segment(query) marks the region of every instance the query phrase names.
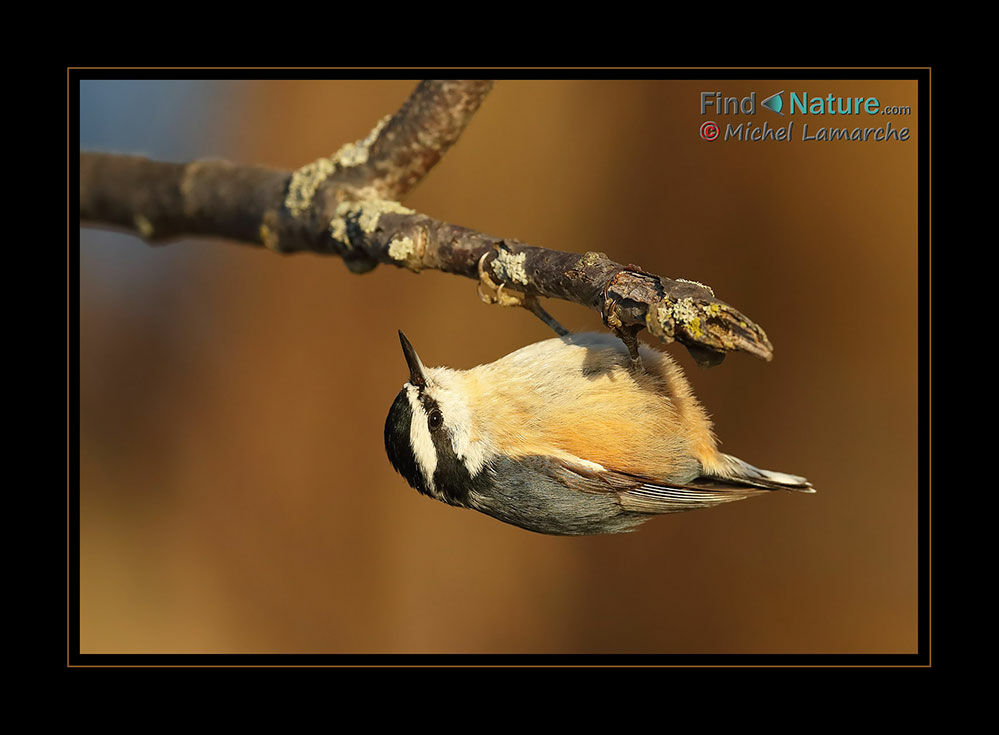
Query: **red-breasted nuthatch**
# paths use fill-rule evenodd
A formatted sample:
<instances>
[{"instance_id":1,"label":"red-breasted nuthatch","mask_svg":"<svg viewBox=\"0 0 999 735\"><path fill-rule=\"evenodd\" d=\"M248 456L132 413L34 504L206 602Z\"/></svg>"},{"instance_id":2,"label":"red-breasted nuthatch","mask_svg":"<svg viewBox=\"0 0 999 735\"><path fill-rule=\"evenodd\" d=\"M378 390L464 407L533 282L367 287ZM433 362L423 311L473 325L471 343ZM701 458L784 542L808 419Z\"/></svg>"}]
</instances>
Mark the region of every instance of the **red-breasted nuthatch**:
<instances>
[{"instance_id":1,"label":"red-breasted nuthatch","mask_svg":"<svg viewBox=\"0 0 999 735\"><path fill-rule=\"evenodd\" d=\"M418 492L454 506L474 509L508 523L539 533L569 535L627 532L654 515L708 507L776 490L815 492L806 478L757 468L737 458L718 451L710 422L678 365L667 355L641 344L641 362L632 361L622 341L610 334L573 334L528 345L492 363L467 370L425 367L402 331L399 335L411 375L392 405L385 426L385 446L392 465Z\"/></svg>"}]
</instances>

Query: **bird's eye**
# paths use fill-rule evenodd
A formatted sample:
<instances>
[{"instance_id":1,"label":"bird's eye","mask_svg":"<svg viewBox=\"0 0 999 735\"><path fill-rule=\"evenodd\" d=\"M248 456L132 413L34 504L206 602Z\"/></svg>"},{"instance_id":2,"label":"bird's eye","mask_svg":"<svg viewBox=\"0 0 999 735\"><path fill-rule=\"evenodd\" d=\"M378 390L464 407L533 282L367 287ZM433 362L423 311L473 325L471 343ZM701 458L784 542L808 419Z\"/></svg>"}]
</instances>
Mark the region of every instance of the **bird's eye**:
<instances>
[{"instance_id":1,"label":"bird's eye","mask_svg":"<svg viewBox=\"0 0 999 735\"><path fill-rule=\"evenodd\" d=\"M432 431L437 429L443 424L443 417L439 409L433 409L429 415L428 420L429 427Z\"/></svg>"}]
</instances>

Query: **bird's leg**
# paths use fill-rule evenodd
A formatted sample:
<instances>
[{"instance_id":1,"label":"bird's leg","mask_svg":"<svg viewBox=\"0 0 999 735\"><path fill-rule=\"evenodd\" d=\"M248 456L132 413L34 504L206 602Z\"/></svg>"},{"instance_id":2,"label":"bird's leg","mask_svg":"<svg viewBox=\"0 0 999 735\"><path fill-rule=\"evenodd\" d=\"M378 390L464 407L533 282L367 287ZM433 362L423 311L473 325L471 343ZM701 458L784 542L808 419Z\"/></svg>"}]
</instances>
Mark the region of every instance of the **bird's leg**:
<instances>
[{"instance_id":1,"label":"bird's leg","mask_svg":"<svg viewBox=\"0 0 999 735\"><path fill-rule=\"evenodd\" d=\"M478 261L479 282L477 288L480 299L487 304L497 304L501 306L517 306L522 307L530 311L556 332L560 336L565 336L571 333L560 325L540 304L534 294L514 292L504 292L504 284L496 285L485 268L485 260L490 252L485 252Z\"/></svg>"},{"instance_id":2,"label":"bird's leg","mask_svg":"<svg viewBox=\"0 0 999 735\"><path fill-rule=\"evenodd\" d=\"M640 372L644 370L644 365L639 352L639 345L637 335L640 329L613 328L614 333L623 341L628 350L632 367L636 372Z\"/></svg>"},{"instance_id":3,"label":"bird's leg","mask_svg":"<svg viewBox=\"0 0 999 735\"><path fill-rule=\"evenodd\" d=\"M645 369L640 355L637 336L643 327L639 326L626 327L615 312L618 300L610 297L609 292L610 286L619 274L615 274L614 278L610 279L604 287L604 300L602 314L604 323L613 330L614 334L623 341L628 350L633 371L639 372ZM628 267L633 270L637 268L634 266Z\"/></svg>"},{"instance_id":4,"label":"bird's leg","mask_svg":"<svg viewBox=\"0 0 999 735\"><path fill-rule=\"evenodd\" d=\"M561 326L558 321L547 312L540 304L535 296L531 295L526 295L524 306L533 313L560 336L566 336L571 334L568 330Z\"/></svg>"}]
</instances>

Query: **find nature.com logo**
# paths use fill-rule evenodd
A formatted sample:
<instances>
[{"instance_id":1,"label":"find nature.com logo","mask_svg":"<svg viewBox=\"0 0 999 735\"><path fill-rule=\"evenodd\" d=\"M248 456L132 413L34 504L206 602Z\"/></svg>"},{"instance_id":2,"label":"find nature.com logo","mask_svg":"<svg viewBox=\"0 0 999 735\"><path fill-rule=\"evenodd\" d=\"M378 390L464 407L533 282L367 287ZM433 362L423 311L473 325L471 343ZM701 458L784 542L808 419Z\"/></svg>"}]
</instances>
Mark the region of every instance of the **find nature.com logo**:
<instances>
[{"instance_id":1,"label":"find nature.com logo","mask_svg":"<svg viewBox=\"0 0 999 735\"><path fill-rule=\"evenodd\" d=\"M788 115L829 116L906 116L912 113L909 105L883 105L877 97L840 97L830 93L825 96L813 96L806 92L792 91L787 94L787 107L785 108L785 90L781 90L757 102L757 91L745 97L725 96L720 91L700 92L700 114L717 116L754 115L762 108L783 118L786 110ZM805 142L822 142L835 140L865 142L908 141L911 137L909 127L897 127L889 120L880 126L870 127L863 125L829 126L825 125L809 128L809 122L801 121L799 140ZM795 140L795 120L789 120L785 125L771 126L767 120L761 126L749 121L726 123L724 129L713 119L700 124L699 135L704 141L712 142L720 139L754 142L769 140L783 142Z\"/></svg>"}]
</instances>

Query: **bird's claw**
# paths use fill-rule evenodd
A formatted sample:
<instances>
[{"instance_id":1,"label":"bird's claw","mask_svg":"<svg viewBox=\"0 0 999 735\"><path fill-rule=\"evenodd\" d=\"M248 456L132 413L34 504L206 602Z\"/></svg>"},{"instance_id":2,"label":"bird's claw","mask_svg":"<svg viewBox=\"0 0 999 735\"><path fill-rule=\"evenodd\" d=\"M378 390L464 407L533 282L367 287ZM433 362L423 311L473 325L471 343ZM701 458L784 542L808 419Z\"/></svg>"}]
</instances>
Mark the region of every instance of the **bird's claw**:
<instances>
[{"instance_id":1,"label":"bird's claw","mask_svg":"<svg viewBox=\"0 0 999 735\"><path fill-rule=\"evenodd\" d=\"M496 284L485 268L485 261L489 254L488 250L479 259L477 268L479 277L477 288L478 295L484 303L505 306L517 306L527 309L540 319L561 337L571 333L560 325L540 304L536 296L527 292L504 292L505 284Z\"/></svg>"}]
</instances>

